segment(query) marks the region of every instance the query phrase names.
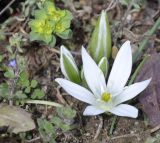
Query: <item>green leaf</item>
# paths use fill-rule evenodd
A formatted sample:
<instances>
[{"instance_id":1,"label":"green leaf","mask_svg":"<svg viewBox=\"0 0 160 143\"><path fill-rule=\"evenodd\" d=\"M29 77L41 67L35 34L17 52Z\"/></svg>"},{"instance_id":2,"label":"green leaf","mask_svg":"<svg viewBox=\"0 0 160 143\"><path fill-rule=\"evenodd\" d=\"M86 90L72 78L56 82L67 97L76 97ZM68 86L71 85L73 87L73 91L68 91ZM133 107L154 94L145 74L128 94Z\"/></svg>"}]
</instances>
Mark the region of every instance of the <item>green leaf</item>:
<instances>
[{"instance_id":1,"label":"green leaf","mask_svg":"<svg viewBox=\"0 0 160 143\"><path fill-rule=\"evenodd\" d=\"M8 84L4 83L3 83L1 84L0 85L0 97L7 99L8 99L9 95L9 89Z\"/></svg>"},{"instance_id":2,"label":"green leaf","mask_svg":"<svg viewBox=\"0 0 160 143\"><path fill-rule=\"evenodd\" d=\"M4 74L5 77L10 78L11 78L11 79L15 77L15 76L14 72L12 68L8 68L6 72Z\"/></svg>"},{"instance_id":3,"label":"green leaf","mask_svg":"<svg viewBox=\"0 0 160 143\"><path fill-rule=\"evenodd\" d=\"M56 110L60 117L61 116L62 116L69 119L73 119L76 115L76 111L69 106L65 106L67 107L57 108Z\"/></svg>"},{"instance_id":4,"label":"green leaf","mask_svg":"<svg viewBox=\"0 0 160 143\"><path fill-rule=\"evenodd\" d=\"M61 124L63 124L61 119L58 117L56 116L52 118L51 123L55 124L58 128L59 126L60 128Z\"/></svg>"},{"instance_id":5,"label":"green leaf","mask_svg":"<svg viewBox=\"0 0 160 143\"><path fill-rule=\"evenodd\" d=\"M1 63L4 58L4 56L2 55L0 55L0 61Z\"/></svg>"},{"instance_id":6,"label":"green leaf","mask_svg":"<svg viewBox=\"0 0 160 143\"><path fill-rule=\"evenodd\" d=\"M47 44L49 44L51 42L52 38L53 38L51 34L44 34L41 36L41 40L45 42Z\"/></svg>"},{"instance_id":7,"label":"green leaf","mask_svg":"<svg viewBox=\"0 0 160 143\"><path fill-rule=\"evenodd\" d=\"M36 80L32 80L31 83L31 87L34 88L37 86L38 82Z\"/></svg>"},{"instance_id":8,"label":"green leaf","mask_svg":"<svg viewBox=\"0 0 160 143\"><path fill-rule=\"evenodd\" d=\"M20 75L20 80L23 81L28 80L29 76L27 72L23 70L23 72L22 70L20 74L19 77Z\"/></svg>"},{"instance_id":9,"label":"green leaf","mask_svg":"<svg viewBox=\"0 0 160 143\"><path fill-rule=\"evenodd\" d=\"M17 134L21 132L25 132L31 130L33 130L35 128L35 124L31 117L32 116L23 109L13 106L6 105L4 104L0 104L0 116L1 114L0 123L0 127L4 126L8 126L9 128L8 130L13 133Z\"/></svg>"},{"instance_id":10,"label":"green leaf","mask_svg":"<svg viewBox=\"0 0 160 143\"><path fill-rule=\"evenodd\" d=\"M98 20L94 30L92 34L91 38L89 42L88 48L89 52L94 60L95 60L96 63L100 63L98 62L100 61L102 57L106 57L109 58L111 53L111 36L109 23L108 18L105 11L102 11L101 15Z\"/></svg>"},{"instance_id":11,"label":"green leaf","mask_svg":"<svg viewBox=\"0 0 160 143\"><path fill-rule=\"evenodd\" d=\"M14 98L16 99L23 100L21 99L26 99L27 97L28 96L21 91L17 91L14 95Z\"/></svg>"},{"instance_id":12,"label":"green leaf","mask_svg":"<svg viewBox=\"0 0 160 143\"><path fill-rule=\"evenodd\" d=\"M67 106L64 110L64 116L67 118L71 119L75 117L76 115L76 111L69 106Z\"/></svg>"},{"instance_id":13,"label":"green leaf","mask_svg":"<svg viewBox=\"0 0 160 143\"><path fill-rule=\"evenodd\" d=\"M44 19L44 20L48 18L44 9L39 9L41 10L35 10L35 11L34 15L36 19Z\"/></svg>"},{"instance_id":14,"label":"green leaf","mask_svg":"<svg viewBox=\"0 0 160 143\"><path fill-rule=\"evenodd\" d=\"M44 91L41 89L35 89L33 93L31 98L34 99L42 99L45 95Z\"/></svg>"},{"instance_id":15,"label":"green leaf","mask_svg":"<svg viewBox=\"0 0 160 143\"><path fill-rule=\"evenodd\" d=\"M66 30L61 33L56 33L57 35L58 36L63 39L70 39L72 36L72 31L69 29Z\"/></svg>"},{"instance_id":16,"label":"green leaf","mask_svg":"<svg viewBox=\"0 0 160 143\"><path fill-rule=\"evenodd\" d=\"M103 57L100 61L98 65L99 67L102 71L105 77L107 77L108 72L109 68L109 64L107 58L105 57Z\"/></svg>"},{"instance_id":17,"label":"green leaf","mask_svg":"<svg viewBox=\"0 0 160 143\"><path fill-rule=\"evenodd\" d=\"M29 93L31 92L31 87L29 85L25 90L24 92L28 94Z\"/></svg>"},{"instance_id":18,"label":"green leaf","mask_svg":"<svg viewBox=\"0 0 160 143\"><path fill-rule=\"evenodd\" d=\"M51 123L45 119L37 119L38 126L39 128L38 129L40 133L41 137L42 138L44 142L51 143L57 143L55 142L56 134L55 129L53 125L51 124L53 123Z\"/></svg>"},{"instance_id":19,"label":"green leaf","mask_svg":"<svg viewBox=\"0 0 160 143\"><path fill-rule=\"evenodd\" d=\"M41 39L41 34L40 33L36 33L33 31L31 31L29 35L30 37L30 41L33 41Z\"/></svg>"},{"instance_id":20,"label":"green leaf","mask_svg":"<svg viewBox=\"0 0 160 143\"><path fill-rule=\"evenodd\" d=\"M71 126L67 124L61 124L60 128L65 132L71 130Z\"/></svg>"},{"instance_id":21,"label":"green leaf","mask_svg":"<svg viewBox=\"0 0 160 143\"><path fill-rule=\"evenodd\" d=\"M63 132L70 130L71 129L70 125L66 124L62 122L62 118L61 120L60 118L55 116L54 118L53 116L51 123L52 123L57 127L61 129L63 130L61 131L65 131Z\"/></svg>"},{"instance_id":22,"label":"green leaf","mask_svg":"<svg viewBox=\"0 0 160 143\"><path fill-rule=\"evenodd\" d=\"M65 17L62 19L69 20L71 21L73 18L73 16L71 12L67 10L65 10Z\"/></svg>"},{"instance_id":23,"label":"green leaf","mask_svg":"<svg viewBox=\"0 0 160 143\"><path fill-rule=\"evenodd\" d=\"M44 130L45 128L46 133L50 134L50 132L53 132L54 128L52 124L50 122L46 121L45 120L44 126Z\"/></svg>"},{"instance_id":24,"label":"green leaf","mask_svg":"<svg viewBox=\"0 0 160 143\"><path fill-rule=\"evenodd\" d=\"M22 71L19 76L19 78L17 82L18 85L22 87L27 87L31 84L30 83L28 79L29 77L28 78L28 73L26 71Z\"/></svg>"},{"instance_id":25,"label":"green leaf","mask_svg":"<svg viewBox=\"0 0 160 143\"><path fill-rule=\"evenodd\" d=\"M53 11L56 11L56 8L53 2L47 1L44 3L44 8L49 15L51 15Z\"/></svg>"},{"instance_id":26,"label":"green leaf","mask_svg":"<svg viewBox=\"0 0 160 143\"><path fill-rule=\"evenodd\" d=\"M55 36L53 36L51 42L49 43L50 47L54 47L56 43L56 39Z\"/></svg>"}]
</instances>

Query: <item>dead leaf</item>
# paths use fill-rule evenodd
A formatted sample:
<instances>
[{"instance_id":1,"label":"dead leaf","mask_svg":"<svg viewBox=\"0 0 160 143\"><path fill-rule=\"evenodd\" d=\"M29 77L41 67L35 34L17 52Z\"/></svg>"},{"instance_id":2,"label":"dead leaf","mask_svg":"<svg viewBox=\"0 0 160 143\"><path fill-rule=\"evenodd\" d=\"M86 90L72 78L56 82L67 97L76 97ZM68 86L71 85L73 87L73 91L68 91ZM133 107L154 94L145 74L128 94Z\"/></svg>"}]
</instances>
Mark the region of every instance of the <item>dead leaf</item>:
<instances>
[{"instance_id":1,"label":"dead leaf","mask_svg":"<svg viewBox=\"0 0 160 143\"><path fill-rule=\"evenodd\" d=\"M151 77L152 77L152 80L148 87L145 89L139 97L139 100L142 106L142 110L145 112L149 119L149 124L153 127L158 126L156 125L160 124L160 53L153 53L147 61L142 68L142 69L137 77L136 81L142 81L147 79Z\"/></svg>"},{"instance_id":2,"label":"dead leaf","mask_svg":"<svg viewBox=\"0 0 160 143\"><path fill-rule=\"evenodd\" d=\"M31 117L31 115L24 110L24 109L13 106L11 106L4 104L0 104L0 127L4 126L8 126L9 127L9 131L17 134L17 133L21 132L25 132L31 130L35 128L35 124Z\"/></svg>"},{"instance_id":3,"label":"dead leaf","mask_svg":"<svg viewBox=\"0 0 160 143\"><path fill-rule=\"evenodd\" d=\"M113 46L112 49L112 58L115 59L118 52L118 48L115 46Z\"/></svg>"}]
</instances>

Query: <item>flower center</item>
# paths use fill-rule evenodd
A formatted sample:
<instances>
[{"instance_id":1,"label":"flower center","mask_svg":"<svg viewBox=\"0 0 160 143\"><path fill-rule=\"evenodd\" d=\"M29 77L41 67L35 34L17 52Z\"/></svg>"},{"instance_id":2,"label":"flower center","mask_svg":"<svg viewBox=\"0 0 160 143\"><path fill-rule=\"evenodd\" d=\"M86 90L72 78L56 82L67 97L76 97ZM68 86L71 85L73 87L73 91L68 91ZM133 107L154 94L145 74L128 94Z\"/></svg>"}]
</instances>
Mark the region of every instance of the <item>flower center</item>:
<instances>
[{"instance_id":1,"label":"flower center","mask_svg":"<svg viewBox=\"0 0 160 143\"><path fill-rule=\"evenodd\" d=\"M103 92L101 96L103 101L107 102L111 100L112 95L110 93L104 92L104 94Z\"/></svg>"}]
</instances>

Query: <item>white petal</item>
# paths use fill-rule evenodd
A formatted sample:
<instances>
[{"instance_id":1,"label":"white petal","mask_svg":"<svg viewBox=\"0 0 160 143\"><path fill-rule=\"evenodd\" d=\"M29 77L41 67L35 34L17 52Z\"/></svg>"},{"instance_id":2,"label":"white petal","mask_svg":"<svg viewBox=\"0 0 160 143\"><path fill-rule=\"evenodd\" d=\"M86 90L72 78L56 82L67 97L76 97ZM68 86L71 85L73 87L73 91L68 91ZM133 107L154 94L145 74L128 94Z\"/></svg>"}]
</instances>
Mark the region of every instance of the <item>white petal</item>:
<instances>
[{"instance_id":1,"label":"white petal","mask_svg":"<svg viewBox=\"0 0 160 143\"><path fill-rule=\"evenodd\" d=\"M92 116L101 114L105 112L104 110L99 109L94 106L87 106L84 112L83 111L83 115L87 116L85 115L89 116Z\"/></svg>"},{"instance_id":2,"label":"white petal","mask_svg":"<svg viewBox=\"0 0 160 143\"><path fill-rule=\"evenodd\" d=\"M121 116L128 117L137 118L138 114L138 109L132 106L125 104L121 104L117 106L113 108L113 109L108 112L110 112L116 115Z\"/></svg>"},{"instance_id":3,"label":"white petal","mask_svg":"<svg viewBox=\"0 0 160 143\"><path fill-rule=\"evenodd\" d=\"M126 88L123 92L115 97L114 102L116 105L131 99L133 98L145 89L149 84L151 80L152 79L149 79L147 80L133 84L127 87Z\"/></svg>"},{"instance_id":4,"label":"white petal","mask_svg":"<svg viewBox=\"0 0 160 143\"><path fill-rule=\"evenodd\" d=\"M110 75L108 80L107 87L110 91L108 91L112 93L112 94L122 91L130 75L132 66L132 55L130 43L129 41L126 41L122 46L119 51L114 62Z\"/></svg>"},{"instance_id":5,"label":"white petal","mask_svg":"<svg viewBox=\"0 0 160 143\"><path fill-rule=\"evenodd\" d=\"M61 78L58 78L54 80L59 83L61 87L63 87L66 92L75 98L81 101L94 105L96 101L96 99L92 93L83 87L79 85L69 81Z\"/></svg>"},{"instance_id":6,"label":"white petal","mask_svg":"<svg viewBox=\"0 0 160 143\"><path fill-rule=\"evenodd\" d=\"M106 90L106 86L105 79L103 73L93 60L86 51L85 48L82 47L82 55L83 65L84 75L86 80L89 87L96 96L97 98L101 98L100 97L103 91L101 90Z\"/></svg>"}]
</instances>

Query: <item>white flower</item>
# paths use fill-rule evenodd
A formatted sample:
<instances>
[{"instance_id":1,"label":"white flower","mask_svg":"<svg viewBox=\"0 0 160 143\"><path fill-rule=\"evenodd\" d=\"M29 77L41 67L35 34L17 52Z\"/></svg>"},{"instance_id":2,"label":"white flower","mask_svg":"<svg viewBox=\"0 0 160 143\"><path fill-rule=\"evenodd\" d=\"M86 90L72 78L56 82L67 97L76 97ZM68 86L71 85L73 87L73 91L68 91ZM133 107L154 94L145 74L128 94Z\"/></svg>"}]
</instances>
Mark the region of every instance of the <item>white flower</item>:
<instances>
[{"instance_id":1,"label":"white flower","mask_svg":"<svg viewBox=\"0 0 160 143\"><path fill-rule=\"evenodd\" d=\"M80 100L89 104L86 108L83 114L84 115L97 115L105 112L109 112L119 116L123 116L135 118L138 116L138 110L134 107L130 105L126 104L121 104L121 103L131 99L133 98L141 92L147 87L151 80L151 79L146 80L141 82L135 83L129 86L125 86L131 73L132 63L132 56L130 42L126 41L122 46L119 51L114 62L113 66L108 79L108 83L106 84L104 76L101 70L100 69L93 60L88 54L84 48L82 48L82 55L83 65L84 75L86 79L88 86L89 87L91 91L81 86L69 81L64 79L58 78L56 80L70 95Z\"/></svg>"}]
</instances>

